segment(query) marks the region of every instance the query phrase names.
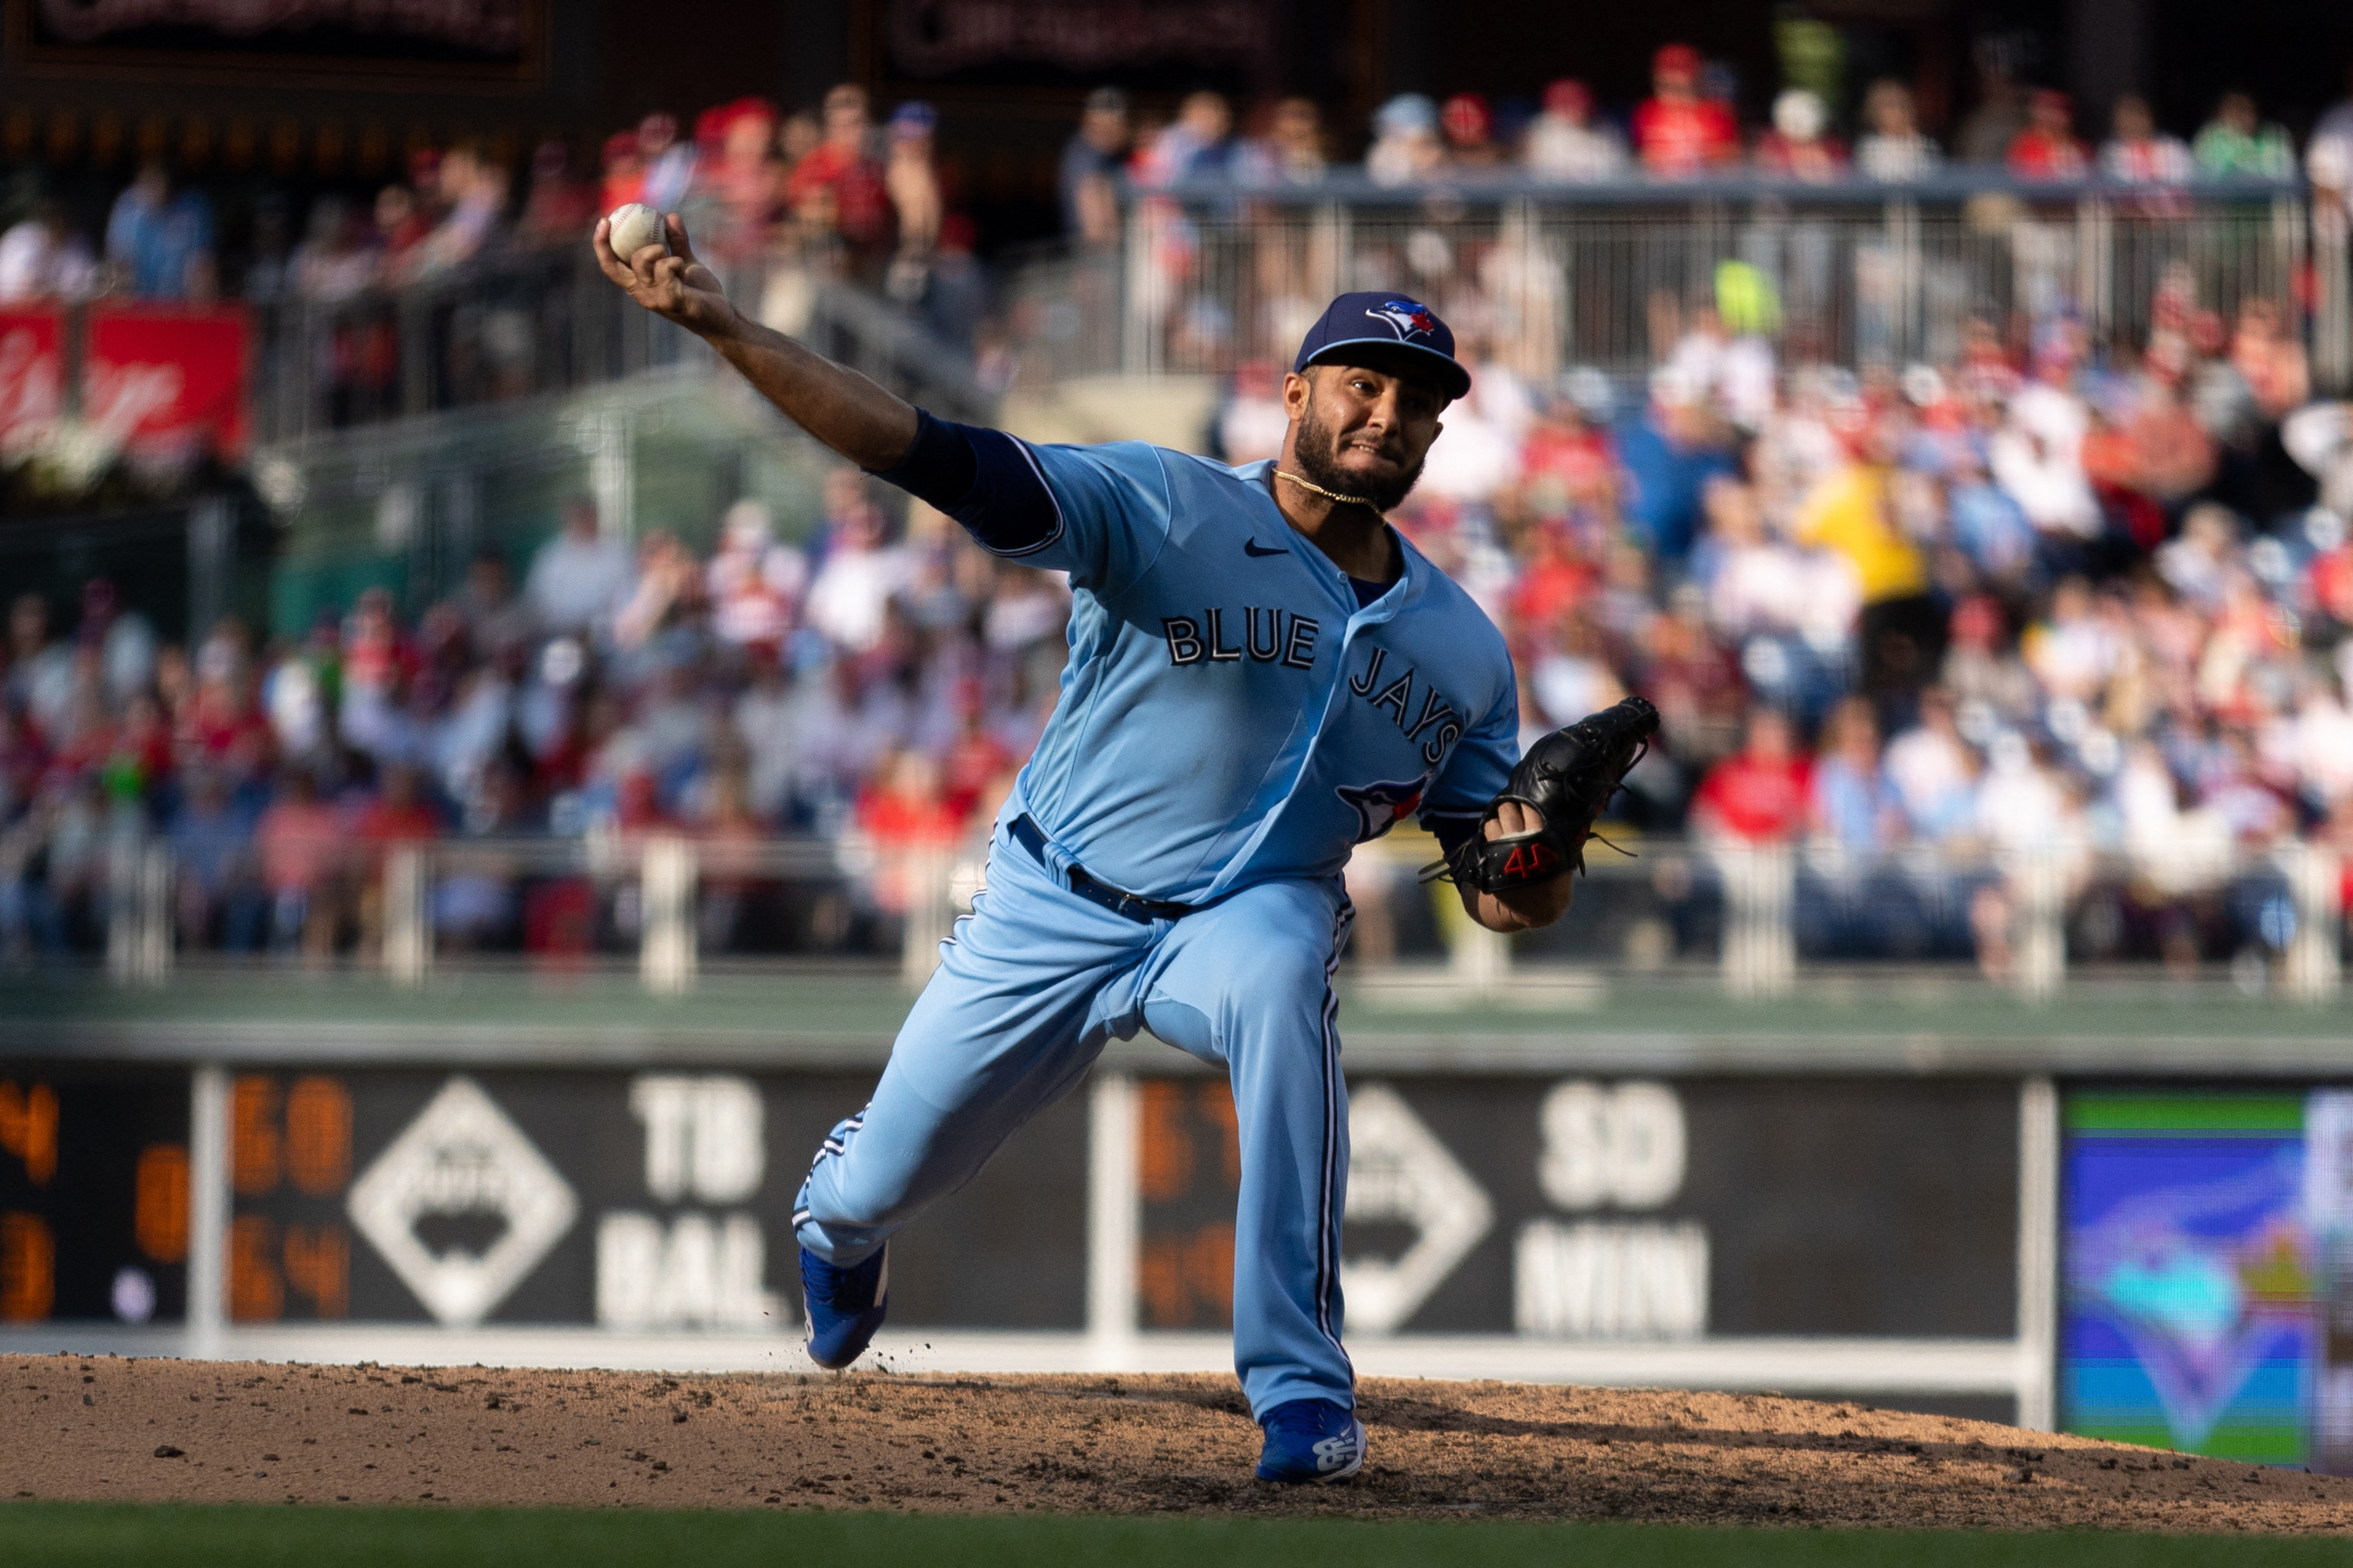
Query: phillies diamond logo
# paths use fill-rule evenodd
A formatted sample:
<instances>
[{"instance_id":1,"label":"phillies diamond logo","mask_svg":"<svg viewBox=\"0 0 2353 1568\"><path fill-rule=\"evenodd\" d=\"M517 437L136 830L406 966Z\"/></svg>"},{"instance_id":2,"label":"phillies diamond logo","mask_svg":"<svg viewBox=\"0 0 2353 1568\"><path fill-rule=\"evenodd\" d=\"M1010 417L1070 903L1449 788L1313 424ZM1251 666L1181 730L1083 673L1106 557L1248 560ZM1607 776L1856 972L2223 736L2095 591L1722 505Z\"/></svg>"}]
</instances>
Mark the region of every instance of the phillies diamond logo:
<instances>
[{"instance_id":1,"label":"phillies diamond logo","mask_svg":"<svg viewBox=\"0 0 2353 1568\"><path fill-rule=\"evenodd\" d=\"M445 1325L471 1326L495 1309L544 1258L573 1224L578 1207L571 1187L499 1106L470 1079L457 1075L353 1184L346 1205L352 1221L427 1310Z\"/></svg>"}]
</instances>

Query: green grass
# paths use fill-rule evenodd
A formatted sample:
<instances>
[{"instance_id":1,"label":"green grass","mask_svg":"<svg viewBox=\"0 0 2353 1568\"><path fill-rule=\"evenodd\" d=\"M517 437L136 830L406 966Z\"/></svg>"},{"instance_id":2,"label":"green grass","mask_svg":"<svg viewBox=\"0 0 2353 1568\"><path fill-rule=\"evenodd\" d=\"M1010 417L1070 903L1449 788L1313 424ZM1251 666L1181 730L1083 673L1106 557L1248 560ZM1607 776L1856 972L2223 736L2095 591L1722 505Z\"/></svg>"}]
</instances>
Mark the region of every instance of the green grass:
<instances>
[{"instance_id":1,"label":"green grass","mask_svg":"<svg viewBox=\"0 0 2353 1568\"><path fill-rule=\"evenodd\" d=\"M1706 1530L1631 1525L1532 1526L1493 1522L1380 1524L1354 1521L1268 1521L1050 1516L964 1517L833 1514L615 1512L92 1505L23 1502L0 1505L0 1561L11 1564L235 1564L238 1568L448 1563L517 1568L607 1568L633 1563L690 1563L698 1568L790 1563L835 1568L874 1563L956 1568L990 1564L1118 1563L1119 1568L1197 1568L1236 1561L1298 1568L1383 1568L1391 1564L1499 1565L1576 1563L1580 1568L1776 1568L1776 1564L1904 1565L1907 1568L2182 1568L2226 1561L2234 1568L2334 1563L2353 1560L2353 1546L2332 1540L2046 1533Z\"/></svg>"}]
</instances>

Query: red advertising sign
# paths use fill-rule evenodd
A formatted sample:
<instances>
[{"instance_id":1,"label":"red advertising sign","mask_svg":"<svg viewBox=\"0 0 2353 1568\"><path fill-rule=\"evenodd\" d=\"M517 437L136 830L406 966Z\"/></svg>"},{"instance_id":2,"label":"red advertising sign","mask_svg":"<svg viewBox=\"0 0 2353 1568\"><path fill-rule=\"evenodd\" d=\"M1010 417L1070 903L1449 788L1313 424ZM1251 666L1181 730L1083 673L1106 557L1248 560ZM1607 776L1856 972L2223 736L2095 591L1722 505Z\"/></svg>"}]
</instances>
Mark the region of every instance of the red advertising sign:
<instances>
[{"instance_id":1,"label":"red advertising sign","mask_svg":"<svg viewBox=\"0 0 2353 1568\"><path fill-rule=\"evenodd\" d=\"M245 399L250 332L248 318L240 309L127 305L92 307L88 317L83 386L83 416L121 439L128 448L162 458L188 457L208 448L230 458L241 456L246 437Z\"/></svg>"},{"instance_id":2,"label":"red advertising sign","mask_svg":"<svg viewBox=\"0 0 2353 1568\"><path fill-rule=\"evenodd\" d=\"M56 418L62 410L64 388L64 313L55 309L16 308L0 310L0 444L23 426L43 425Z\"/></svg>"}]
</instances>

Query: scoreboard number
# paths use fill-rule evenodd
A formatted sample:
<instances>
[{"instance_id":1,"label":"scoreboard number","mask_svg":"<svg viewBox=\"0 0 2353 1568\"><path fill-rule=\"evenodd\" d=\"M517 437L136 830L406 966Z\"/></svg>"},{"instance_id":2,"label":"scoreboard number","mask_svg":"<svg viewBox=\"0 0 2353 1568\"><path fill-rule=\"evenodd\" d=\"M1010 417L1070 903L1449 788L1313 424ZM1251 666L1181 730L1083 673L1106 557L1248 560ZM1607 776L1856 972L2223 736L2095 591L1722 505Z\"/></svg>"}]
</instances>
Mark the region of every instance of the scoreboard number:
<instances>
[{"instance_id":1,"label":"scoreboard number","mask_svg":"<svg viewBox=\"0 0 2353 1568\"><path fill-rule=\"evenodd\" d=\"M189 1241L188 1079L183 1071L15 1065L0 1080L0 1321L21 1323L54 1319L113 1319L136 1323L182 1315Z\"/></svg>"},{"instance_id":2,"label":"scoreboard number","mask_svg":"<svg viewBox=\"0 0 2353 1568\"><path fill-rule=\"evenodd\" d=\"M288 1080L275 1074L248 1073L232 1080L229 1100L231 1184L238 1205L230 1225L227 1251L229 1316L239 1322L274 1322L290 1315L331 1321L350 1314L352 1237L342 1210L353 1167L353 1102L350 1089L341 1078L310 1073Z\"/></svg>"}]
</instances>

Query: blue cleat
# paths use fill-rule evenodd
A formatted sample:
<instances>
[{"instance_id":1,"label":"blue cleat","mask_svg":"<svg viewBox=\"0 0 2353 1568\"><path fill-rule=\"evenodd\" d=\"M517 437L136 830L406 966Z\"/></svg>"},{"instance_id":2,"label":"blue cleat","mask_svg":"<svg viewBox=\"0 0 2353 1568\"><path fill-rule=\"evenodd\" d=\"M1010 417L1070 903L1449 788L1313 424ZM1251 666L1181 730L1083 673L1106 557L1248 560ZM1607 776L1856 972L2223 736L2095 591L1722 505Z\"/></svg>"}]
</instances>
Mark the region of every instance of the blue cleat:
<instances>
[{"instance_id":1,"label":"blue cleat","mask_svg":"<svg viewBox=\"0 0 2353 1568\"><path fill-rule=\"evenodd\" d=\"M1362 1468L1366 1446L1365 1428L1349 1409L1325 1399L1300 1399L1278 1405L1263 1418L1264 1446L1255 1474L1259 1479L1283 1483L1330 1482L1356 1474Z\"/></svg>"},{"instance_id":2,"label":"blue cleat","mask_svg":"<svg viewBox=\"0 0 2353 1568\"><path fill-rule=\"evenodd\" d=\"M887 1244L860 1264L844 1269L827 1262L803 1247L799 1254L807 1325L807 1354L820 1366L837 1371L851 1364L867 1348L886 1317L888 1280Z\"/></svg>"}]
</instances>

